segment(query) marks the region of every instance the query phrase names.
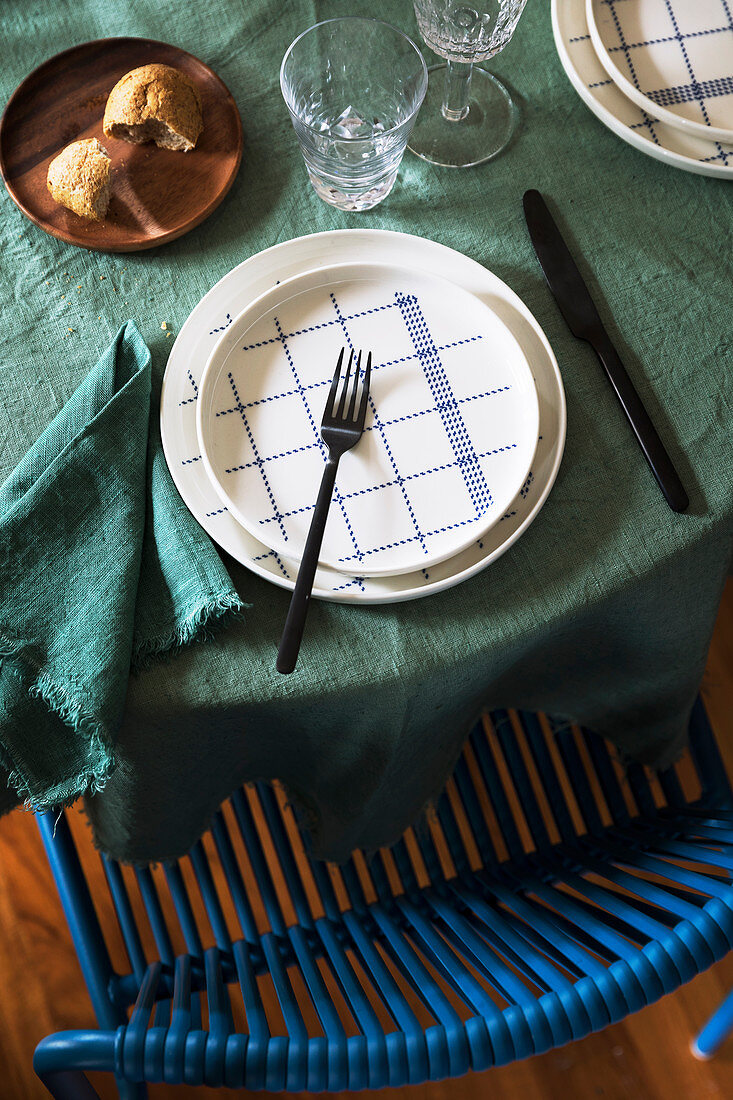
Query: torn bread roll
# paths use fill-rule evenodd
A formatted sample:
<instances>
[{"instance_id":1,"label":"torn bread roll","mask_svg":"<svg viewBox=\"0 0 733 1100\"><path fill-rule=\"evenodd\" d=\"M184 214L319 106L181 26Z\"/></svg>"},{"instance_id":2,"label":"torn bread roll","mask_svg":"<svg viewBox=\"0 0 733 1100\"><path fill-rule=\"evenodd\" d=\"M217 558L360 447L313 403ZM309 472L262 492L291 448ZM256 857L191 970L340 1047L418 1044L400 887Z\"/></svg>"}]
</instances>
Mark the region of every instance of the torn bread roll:
<instances>
[{"instance_id":1,"label":"torn bread roll","mask_svg":"<svg viewBox=\"0 0 733 1100\"><path fill-rule=\"evenodd\" d=\"M50 162L47 175L47 186L54 200L82 217L93 220L103 220L107 211L111 188L110 160L106 150L95 137L80 140L69 145Z\"/></svg>"},{"instance_id":2,"label":"torn bread roll","mask_svg":"<svg viewBox=\"0 0 733 1100\"><path fill-rule=\"evenodd\" d=\"M148 64L129 72L120 79L110 93L104 114L103 131L106 136L137 144L153 141L162 148L187 152L193 149L203 129L201 97L197 88L189 77L175 68L161 64Z\"/></svg>"}]
</instances>

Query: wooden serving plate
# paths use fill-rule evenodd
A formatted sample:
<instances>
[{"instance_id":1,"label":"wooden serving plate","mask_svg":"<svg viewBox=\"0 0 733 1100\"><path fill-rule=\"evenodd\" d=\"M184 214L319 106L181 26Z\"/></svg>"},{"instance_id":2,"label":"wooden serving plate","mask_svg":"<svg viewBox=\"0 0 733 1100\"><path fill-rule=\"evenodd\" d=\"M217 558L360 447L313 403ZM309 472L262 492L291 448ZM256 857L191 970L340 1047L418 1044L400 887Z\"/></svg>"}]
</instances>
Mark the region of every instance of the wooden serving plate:
<instances>
[{"instance_id":1,"label":"wooden serving plate","mask_svg":"<svg viewBox=\"0 0 733 1100\"><path fill-rule=\"evenodd\" d=\"M175 239L201 223L214 211L231 187L241 162L243 138L240 116L233 97L218 76L203 62L175 46L142 38L110 38L84 43L58 54L33 71L14 91L0 121L0 170L11 197L24 214L47 233L82 248L113 252L129 252L151 248ZM194 150L186 153L160 149L155 144L136 145L103 136L102 121L107 98L115 83L129 70L151 62L165 63L186 72L196 84L202 97L204 129ZM112 195L105 221L90 222L54 202L46 186L48 163L70 142L96 136L111 155L113 177Z\"/></svg>"}]
</instances>

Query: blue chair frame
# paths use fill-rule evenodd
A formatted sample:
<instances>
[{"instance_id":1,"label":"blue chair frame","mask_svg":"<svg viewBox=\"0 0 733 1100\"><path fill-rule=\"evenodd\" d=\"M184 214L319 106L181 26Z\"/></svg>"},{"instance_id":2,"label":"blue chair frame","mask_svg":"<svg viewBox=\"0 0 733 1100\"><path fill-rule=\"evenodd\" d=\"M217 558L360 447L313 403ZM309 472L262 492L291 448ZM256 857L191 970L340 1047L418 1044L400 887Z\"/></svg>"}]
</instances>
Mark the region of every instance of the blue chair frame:
<instances>
[{"instance_id":1,"label":"blue chair frame","mask_svg":"<svg viewBox=\"0 0 733 1100\"><path fill-rule=\"evenodd\" d=\"M130 966L115 972L66 816L38 815L38 823L100 1028L50 1034L36 1048L34 1068L56 1100L90 1100L97 1096L84 1071L112 1071L122 1100L143 1100L147 1081L286 1091L356 1090L436 1080L525 1058L599 1030L669 993L723 956L733 944L733 795L700 700L690 720L690 762L654 776L637 764L623 774L608 746L597 735L527 713L493 711L474 731L430 822L367 860L358 852L337 870L308 857L284 799L267 783L237 790L184 860L134 870L136 896L128 885L134 872L100 856ZM273 1020L273 989L280 1012Z\"/></svg>"},{"instance_id":2,"label":"blue chair frame","mask_svg":"<svg viewBox=\"0 0 733 1100\"><path fill-rule=\"evenodd\" d=\"M692 1053L700 1060L707 1060L713 1056L728 1037L733 1031L733 992L731 992L708 1021L691 1045Z\"/></svg>"}]
</instances>

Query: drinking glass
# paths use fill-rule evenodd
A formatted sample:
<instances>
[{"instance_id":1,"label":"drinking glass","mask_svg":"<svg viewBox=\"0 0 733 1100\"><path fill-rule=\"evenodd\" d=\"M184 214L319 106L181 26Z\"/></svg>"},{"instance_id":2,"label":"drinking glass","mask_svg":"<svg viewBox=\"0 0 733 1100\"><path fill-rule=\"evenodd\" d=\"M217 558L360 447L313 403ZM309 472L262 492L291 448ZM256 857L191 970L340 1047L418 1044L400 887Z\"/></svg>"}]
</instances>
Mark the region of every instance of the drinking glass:
<instances>
[{"instance_id":1,"label":"drinking glass","mask_svg":"<svg viewBox=\"0 0 733 1100\"><path fill-rule=\"evenodd\" d=\"M291 44L283 59L280 77L281 87L313 187L321 199L343 210L368 210L386 197L392 189L414 120L427 88L427 68L418 47L408 37L389 24L372 19L349 17L323 21L303 33Z\"/></svg>"},{"instance_id":2,"label":"drinking glass","mask_svg":"<svg viewBox=\"0 0 733 1100\"><path fill-rule=\"evenodd\" d=\"M466 167L489 161L505 148L516 127L518 114L509 92L497 78L475 65L492 57L506 46L512 36L527 0L479 0L478 8L457 0L413 0L420 31L427 45L447 62L429 68L429 82L424 104L408 147L425 160L444 166Z\"/></svg>"}]
</instances>

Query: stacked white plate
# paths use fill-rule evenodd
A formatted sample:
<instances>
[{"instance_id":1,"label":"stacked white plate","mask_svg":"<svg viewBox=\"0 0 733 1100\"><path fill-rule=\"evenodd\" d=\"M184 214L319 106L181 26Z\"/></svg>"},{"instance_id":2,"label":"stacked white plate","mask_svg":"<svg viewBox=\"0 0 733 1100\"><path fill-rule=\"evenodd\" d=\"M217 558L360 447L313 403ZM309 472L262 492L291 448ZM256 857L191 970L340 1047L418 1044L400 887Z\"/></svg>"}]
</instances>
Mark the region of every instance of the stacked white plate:
<instances>
[{"instance_id":1,"label":"stacked white plate","mask_svg":"<svg viewBox=\"0 0 733 1100\"><path fill-rule=\"evenodd\" d=\"M176 340L167 365L161 401L161 428L165 455L175 482L189 509L216 542L254 572L287 589L294 585L327 453L319 428L334 367L341 348L372 352L372 383L365 432L355 448L342 457L315 582L314 597L352 603L388 603L420 597L461 583L503 554L532 522L554 483L565 440L565 402L558 366L542 330L523 302L491 272L459 253L419 237L373 230L343 230L303 237L261 252L228 273L197 305Z\"/></svg>"},{"instance_id":2,"label":"stacked white plate","mask_svg":"<svg viewBox=\"0 0 733 1100\"><path fill-rule=\"evenodd\" d=\"M733 5L724 0L552 0L552 23L556 47L564 69L579 95L598 118L622 139L649 156L692 173L733 179Z\"/></svg>"}]
</instances>

